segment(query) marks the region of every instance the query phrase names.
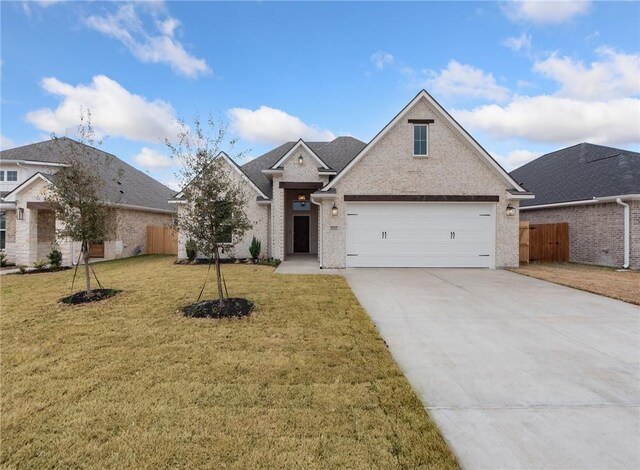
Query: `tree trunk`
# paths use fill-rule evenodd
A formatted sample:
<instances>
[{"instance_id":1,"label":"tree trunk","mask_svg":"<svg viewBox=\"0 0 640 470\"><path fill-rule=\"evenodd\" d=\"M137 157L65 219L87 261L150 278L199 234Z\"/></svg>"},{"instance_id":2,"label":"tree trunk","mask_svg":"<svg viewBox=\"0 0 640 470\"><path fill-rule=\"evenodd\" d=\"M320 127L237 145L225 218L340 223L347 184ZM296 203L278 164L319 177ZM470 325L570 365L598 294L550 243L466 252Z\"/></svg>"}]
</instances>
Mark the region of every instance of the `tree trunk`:
<instances>
[{"instance_id":1,"label":"tree trunk","mask_svg":"<svg viewBox=\"0 0 640 470\"><path fill-rule=\"evenodd\" d=\"M223 295L222 281L220 263L219 252L219 248L216 246L214 253L215 264L216 272L216 280L217 284L218 296L219 307L221 308L223 307L224 293Z\"/></svg>"},{"instance_id":2,"label":"tree trunk","mask_svg":"<svg viewBox=\"0 0 640 470\"><path fill-rule=\"evenodd\" d=\"M90 277L90 273L89 260L90 259L89 252L88 243L83 241L82 248L83 258L84 262L85 272L86 291L89 295L92 293Z\"/></svg>"}]
</instances>

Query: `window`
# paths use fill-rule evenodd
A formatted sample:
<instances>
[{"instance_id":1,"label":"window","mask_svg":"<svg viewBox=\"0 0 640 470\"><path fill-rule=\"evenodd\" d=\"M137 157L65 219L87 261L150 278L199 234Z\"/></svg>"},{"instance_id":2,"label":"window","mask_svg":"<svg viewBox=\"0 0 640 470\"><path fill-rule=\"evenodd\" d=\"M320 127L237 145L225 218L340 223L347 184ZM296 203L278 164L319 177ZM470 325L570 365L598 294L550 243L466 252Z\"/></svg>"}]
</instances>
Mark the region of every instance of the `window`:
<instances>
[{"instance_id":1,"label":"window","mask_svg":"<svg viewBox=\"0 0 640 470\"><path fill-rule=\"evenodd\" d=\"M414 125L414 156L428 156L428 125L424 124Z\"/></svg>"},{"instance_id":2,"label":"window","mask_svg":"<svg viewBox=\"0 0 640 470\"><path fill-rule=\"evenodd\" d=\"M4 250L5 248L6 236L6 224L5 213L3 212L4 213L0 213L0 250Z\"/></svg>"},{"instance_id":3,"label":"window","mask_svg":"<svg viewBox=\"0 0 640 470\"><path fill-rule=\"evenodd\" d=\"M6 172L7 174L7 181L17 181L17 171L13 170L12 172L11 170Z\"/></svg>"},{"instance_id":4,"label":"window","mask_svg":"<svg viewBox=\"0 0 640 470\"><path fill-rule=\"evenodd\" d=\"M0 171L0 181L4 181L4 171Z\"/></svg>"},{"instance_id":5,"label":"window","mask_svg":"<svg viewBox=\"0 0 640 470\"><path fill-rule=\"evenodd\" d=\"M309 201L293 201L293 211L303 211L307 212L310 211L311 207L310 208L311 204Z\"/></svg>"},{"instance_id":6,"label":"window","mask_svg":"<svg viewBox=\"0 0 640 470\"><path fill-rule=\"evenodd\" d=\"M219 221L225 221L231 219L232 215L231 207L227 201L222 200L216 204L215 209L215 219ZM232 243L232 232L226 224L220 224L220 231L217 236L218 243L223 243L228 244Z\"/></svg>"}]
</instances>

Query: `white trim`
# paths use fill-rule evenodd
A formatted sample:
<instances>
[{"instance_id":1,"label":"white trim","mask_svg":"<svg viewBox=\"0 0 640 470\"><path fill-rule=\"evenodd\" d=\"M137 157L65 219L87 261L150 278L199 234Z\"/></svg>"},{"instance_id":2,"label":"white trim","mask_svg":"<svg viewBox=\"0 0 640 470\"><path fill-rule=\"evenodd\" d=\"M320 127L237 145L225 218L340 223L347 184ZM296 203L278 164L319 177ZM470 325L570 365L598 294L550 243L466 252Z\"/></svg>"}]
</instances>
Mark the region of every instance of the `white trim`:
<instances>
[{"instance_id":1,"label":"white trim","mask_svg":"<svg viewBox=\"0 0 640 470\"><path fill-rule=\"evenodd\" d=\"M14 202L0 202L0 210L16 210L16 203Z\"/></svg>"},{"instance_id":2,"label":"white trim","mask_svg":"<svg viewBox=\"0 0 640 470\"><path fill-rule=\"evenodd\" d=\"M4 159L1 161L3 164L7 164L27 165L49 166L58 167L65 167L69 165L68 164L37 161L27 160L12 160Z\"/></svg>"},{"instance_id":3,"label":"white trim","mask_svg":"<svg viewBox=\"0 0 640 470\"><path fill-rule=\"evenodd\" d=\"M524 200L535 199L535 194L513 194L508 192L507 195L507 200Z\"/></svg>"},{"instance_id":4,"label":"white trim","mask_svg":"<svg viewBox=\"0 0 640 470\"><path fill-rule=\"evenodd\" d=\"M597 198L595 196L593 199L555 203L535 205L531 206L522 206L518 209L521 211L559 207L565 207L581 205L615 202L617 199L628 200L640 200L640 194L627 194L629 195L609 196Z\"/></svg>"},{"instance_id":5,"label":"white trim","mask_svg":"<svg viewBox=\"0 0 640 470\"><path fill-rule=\"evenodd\" d=\"M133 205L127 204L111 203L107 202L103 205L107 207L136 210L147 212L161 213L170 214L175 214L175 211L168 209L160 209L143 206Z\"/></svg>"},{"instance_id":6,"label":"white trim","mask_svg":"<svg viewBox=\"0 0 640 470\"><path fill-rule=\"evenodd\" d=\"M183 200L172 199L167 201L169 202L167 203L172 204L186 204L187 201Z\"/></svg>"},{"instance_id":7,"label":"white trim","mask_svg":"<svg viewBox=\"0 0 640 470\"><path fill-rule=\"evenodd\" d=\"M268 174L279 174L283 173L284 170L282 169L274 169L268 168L270 169L264 169L260 171L264 174L270 175Z\"/></svg>"},{"instance_id":8,"label":"white trim","mask_svg":"<svg viewBox=\"0 0 640 470\"><path fill-rule=\"evenodd\" d=\"M264 200L258 200L256 201L258 205L269 205L273 202L272 201L271 199L268 199Z\"/></svg>"},{"instance_id":9,"label":"white trim","mask_svg":"<svg viewBox=\"0 0 640 470\"><path fill-rule=\"evenodd\" d=\"M52 183L49 179L44 176L41 172L37 172L26 180L21 183L3 198L5 202L15 202L15 195L21 192L25 189L30 186L34 183L36 179L41 179L50 185Z\"/></svg>"},{"instance_id":10,"label":"white trim","mask_svg":"<svg viewBox=\"0 0 640 470\"><path fill-rule=\"evenodd\" d=\"M423 97L432 106L443 115L444 119L465 138L468 144L477 151L496 172L512 187L520 191L525 191L490 155L487 151L480 146L461 125L454 120L442 106L438 103L425 90L421 90L409 104L370 141L361 151L331 182L320 190L325 191L334 187L346 173L366 155L388 131L404 118L404 117Z\"/></svg>"},{"instance_id":11,"label":"white trim","mask_svg":"<svg viewBox=\"0 0 640 470\"><path fill-rule=\"evenodd\" d=\"M330 170L330 169L319 157L302 139L299 139L293 147L279 160L269 169L275 169L279 167L295 152L298 147L302 146L310 155L316 159L323 169Z\"/></svg>"},{"instance_id":12,"label":"white trim","mask_svg":"<svg viewBox=\"0 0 640 470\"><path fill-rule=\"evenodd\" d=\"M429 124L427 123L417 124L419 123L414 123L413 126L412 140L413 152L413 157L420 158L425 158L429 157ZM415 127L418 126L425 126L426 128L426 153L424 154L415 154Z\"/></svg>"}]
</instances>

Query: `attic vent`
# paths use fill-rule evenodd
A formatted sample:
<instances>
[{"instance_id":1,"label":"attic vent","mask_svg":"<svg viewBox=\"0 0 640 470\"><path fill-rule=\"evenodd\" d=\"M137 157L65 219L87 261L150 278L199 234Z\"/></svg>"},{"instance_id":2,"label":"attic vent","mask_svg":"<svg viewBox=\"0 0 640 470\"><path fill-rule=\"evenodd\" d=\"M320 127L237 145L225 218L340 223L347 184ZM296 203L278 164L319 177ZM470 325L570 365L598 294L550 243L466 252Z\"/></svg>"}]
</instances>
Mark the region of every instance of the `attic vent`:
<instances>
[{"instance_id":1,"label":"attic vent","mask_svg":"<svg viewBox=\"0 0 640 470\"><path fill-rule=\"evenodd\" d=\"M119 181L117 181L117 184L119 185L123 184Z\"/></svg>"},{"instance_id":2,"label":"attic vent","mask_svg":"<svg viewBox=\"0 0 640 470\"><path fill-rule=\"evenodd\" d=\"M122 190L118 191L122 194L124 194L124 191Z\"/></svg>"}]
</instances>

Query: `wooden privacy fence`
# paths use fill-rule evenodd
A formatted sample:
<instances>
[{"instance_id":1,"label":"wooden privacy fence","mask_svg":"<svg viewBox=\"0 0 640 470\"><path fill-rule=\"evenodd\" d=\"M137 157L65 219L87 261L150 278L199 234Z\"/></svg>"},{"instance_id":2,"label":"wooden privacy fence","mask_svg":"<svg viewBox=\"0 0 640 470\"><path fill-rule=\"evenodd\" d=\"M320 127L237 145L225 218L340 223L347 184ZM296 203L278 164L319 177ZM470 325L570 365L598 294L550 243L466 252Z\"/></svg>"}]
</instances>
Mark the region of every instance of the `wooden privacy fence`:
<instances>
[{"instance_id":1,"label":"wooden privacy fence","mask_svg":"<svg viewBox=\"0 0 640 470\"><path fill-rule=\"evenodd\" d=\"M537 224L529 225L528 222L522 222L520 226L520 262L569 262L569 228L568 223L544 224ZM523 247L524 240L528 240L528 246ZM524 258L527 253L528 250L528 260Z\"/></svg>"},{"instance_id":2,"label":"wooden privacy fence","mask_svg":"<svg viewBox=\"0 0 640 470\"><path fill-rule=\"evenodd\" d=\"M519 259L520 263L529 263L530 249L530 244L529 235L530 229L528 220L524 222L520 222L519 229Z\"/></svg>"},{"instance_id":3,"label":"wooden privacy fence","mask_svg":"<svg viewBox=\"0 0 640 470\"><path fill-rule=\"evenodd\" d=\"M170 254L177 255L178 249L178 237L177 230L170 226L160 225L162 226L147 226L147 254Z\"/></svg>"}]
</instances>

